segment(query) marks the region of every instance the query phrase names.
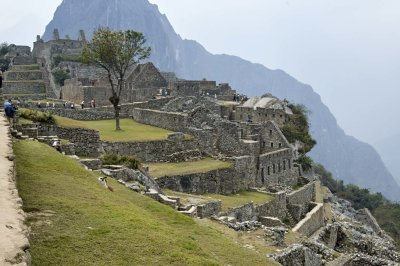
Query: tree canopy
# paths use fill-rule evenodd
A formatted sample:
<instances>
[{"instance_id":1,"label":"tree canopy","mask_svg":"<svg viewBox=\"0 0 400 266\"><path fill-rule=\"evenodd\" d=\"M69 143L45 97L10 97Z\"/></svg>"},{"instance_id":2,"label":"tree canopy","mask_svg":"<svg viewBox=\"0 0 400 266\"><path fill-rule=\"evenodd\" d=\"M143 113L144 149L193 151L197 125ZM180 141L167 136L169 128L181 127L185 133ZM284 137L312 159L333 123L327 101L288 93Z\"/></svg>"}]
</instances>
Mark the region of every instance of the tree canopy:
<instances>
[{"instance_id":1,"label":"tree canopy","mask_svg":"<svg viewBox=\"0 0 400 266\"><path fill-rule=\"evenodd\" d=\"M92 40L85 45L81 53L82 63L94 64L104 69L107 73L112 92L112 97L110 97L110 101L114 106L116 122L116 129L120 130L119 119L119 113L120 109L119 104L121 94L124 88L124 80L128 70L134 65L150 56L151 49L145 45L146 39L142 33L130 30L124 31L113 31L108 28L100 28L94 32Z\"/></svg>"}]
</instances>

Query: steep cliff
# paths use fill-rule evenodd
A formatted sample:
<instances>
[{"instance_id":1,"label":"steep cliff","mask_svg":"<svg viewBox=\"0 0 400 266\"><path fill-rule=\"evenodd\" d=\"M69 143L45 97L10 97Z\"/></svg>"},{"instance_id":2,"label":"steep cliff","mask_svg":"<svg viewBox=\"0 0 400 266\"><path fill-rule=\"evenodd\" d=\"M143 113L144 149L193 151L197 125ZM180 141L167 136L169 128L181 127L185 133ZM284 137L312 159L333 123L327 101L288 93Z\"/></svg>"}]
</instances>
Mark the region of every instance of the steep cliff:
<instances>
[{"instance_id":1,"label":"steep cliff","mask_svg":"<svg viewBox=\"0 0 400 266\"><path fill-rule=\"evenodd\" d=\"M327 107L322 102L320 97L311 87L296 80L282 70L271 70L259 64L254 64L238 57L226 55L214 55L205 50L199 43L189 40L184 40L176 33L165 15L161 14L156 5L152 5L146 0L64 0L55 13L53 20L49 23L43 36L45 40L51 39L53 29L58 28L62 37L67 34L73 38L77 38L79 29L84 29L89 39L92 31L101 26L107 26L113 29L133 29L144 33L152 50L152 55L151 59L161 71L174 71L179 77L187 79L200 79L205 78L222 82L228 82L240 91L249 95L259 95L269 92L281 98L285 98L293 102L305 104L310 111L311 127L312 133L318 144L311 153L312 157L317 161L323 164L339 178L347 182L357 184L375 191L380 191L387 197L394 200L400 200L400 188L385 167L380 157L371 146L345 134L343 130L338 126L336 120Z\"/></svg>"}]
</instances>

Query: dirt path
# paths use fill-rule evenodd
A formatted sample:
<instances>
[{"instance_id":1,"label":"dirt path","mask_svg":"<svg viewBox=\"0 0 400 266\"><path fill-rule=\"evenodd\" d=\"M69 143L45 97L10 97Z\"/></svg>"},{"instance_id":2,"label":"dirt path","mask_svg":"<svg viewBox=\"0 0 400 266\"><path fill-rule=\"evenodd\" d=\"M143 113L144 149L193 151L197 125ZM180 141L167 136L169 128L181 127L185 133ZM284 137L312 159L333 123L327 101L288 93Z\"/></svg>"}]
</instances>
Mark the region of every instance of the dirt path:
<instances>
[{"instance_id":1,"label":"dirt path","mask_svg":"<svg viewBox=\"0 0 400 266\"><path fill-rule=\"evenodd\" d=\"M0 265L26 265L26 261L29 261L29 255L24 252L29 246L26 231L23 222L24 218L24 214L20 207L22 202L18 195L13 177L13 162L9 159L13 160L11 144L11 139L8 133L9 131L7 122L0 111Z\"/></svg>"}]
</instances>

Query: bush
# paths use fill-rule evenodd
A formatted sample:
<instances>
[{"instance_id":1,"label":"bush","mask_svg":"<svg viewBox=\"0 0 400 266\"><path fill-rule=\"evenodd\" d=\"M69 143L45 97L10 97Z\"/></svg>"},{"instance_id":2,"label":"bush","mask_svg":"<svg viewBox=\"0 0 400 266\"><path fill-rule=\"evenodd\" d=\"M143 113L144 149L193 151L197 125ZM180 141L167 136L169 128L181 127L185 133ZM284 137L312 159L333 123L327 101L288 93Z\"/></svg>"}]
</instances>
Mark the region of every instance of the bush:
<instances>
[{"instance_id":1,"label":"bush","mask_svg":"<svg viewBox=\"0 0 400 266\"><path fill-rule=\"evenodd\" d=\"M305 106L301 105L296 105L290 104L289 106L293 112L293 114L290 121L286 122L284 126L281 128L282 132L290 143L295 143L293 142L299 141L303 143L303 148L298 150L301 154L305 154L311 150L316 144L316 142L309 133L309 127L307 114L308 112Z\"/></svg>"},{"instance_id":2,"label":"bush","mask_svg":"<svg viewBox=\"0 0 400 266\"><path fill-rule=\"evenodd\" d=\"M20 109L18 112L19 117L24 118L30 120L34 122L38 122L54 124L55 123L55 119L53 115L49 113L45 112L35 111L37 110L24 109Z\"/></svg>"},{"instance_id":3,"label":"bush","mask_svg":"<svg viewBox=\"0 0 400 266\"><path fill-rule=\"evenodd\" d=\"M109 154L104 154L101 158L102 163L105 165L123 165L129 168L134 169L138 169L141 167L141 163L136 157L132 156L125 155Z\"/></svg>"},{"instance_id":4,"label":"bush","mask_svg":"<svg viewBox=\"0 0 400 266\"><path fill-rule=\"evenodd\" d=\"M68 74L68 69L67 71L61 68L57 67L53 69L52 72L55 83L61 86L63 86L66 79L70 79L71 78L69 72Z\"/></svg>"},{"instance_id":5,"label":"bush","mask_svg":"<svg viewBox=\"0 0 400 266\"><path fill-rule=\"evenodd\" d=\"M307 156L304 155L300 157L295 161L298 163L302 166L302 170L305 171L307 171L311 169L313 165L314 162L313 162L312 158L311 158Z\"/></svg>"}]
</instances>

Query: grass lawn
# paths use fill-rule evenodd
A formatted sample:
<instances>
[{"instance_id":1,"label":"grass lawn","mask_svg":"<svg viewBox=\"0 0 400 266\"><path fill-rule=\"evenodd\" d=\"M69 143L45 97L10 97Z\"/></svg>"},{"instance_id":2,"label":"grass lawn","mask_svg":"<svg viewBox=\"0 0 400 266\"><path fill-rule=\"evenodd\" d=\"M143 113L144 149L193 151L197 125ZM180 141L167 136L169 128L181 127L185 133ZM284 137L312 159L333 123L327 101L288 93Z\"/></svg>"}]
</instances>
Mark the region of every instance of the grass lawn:
<instances>
[{"instance_id":1,"label":"grass lawn","mask_svg":"<svg viewBox=\"0 0 400 266\"><path fill-rule=\"evenodd\" d=\"M114 180L109 180L110 185L114 187L113 193L99 185L96 173L84 170L76 161L62 155L47 145L31 141L19 141L13 144L16 157L17 185L20 195L23 200L23 208L28 214L27 224L31 226L30 243L30 252L32 256L32 265L192 265L274 265L267 260L264 253L245 248L221 232L178 213L174 210L149 198L133 192L120 185Z\"/></svg>"},{"instance_id":2,"label":"grass lawn","mask_svg":"<svg viewBox=\"0 0 400 266\"><path fill-rule=\"evenodd\" d=\"M234 165L230 162L226 162L212 159L213 158L207 158L200 160L191 162L169 163L150 163L143 165L149 167L149 172L153 177L170 176L186 174L199 173L207 172L213 170L232 167Z\"/></svg>"},{"instance_id":3,"label":"grass lawn","mask_svg":"<svg viewBox=\"0 0 400 266\"><path fill-rule=\"evenodd\" d=\"M85 121L80 121L62 117L55 116L57 125L58 124L65 127L75 127L95 129L99 131L101 140L107 141L120 142L150 141L165 140L168 133L173 133L170 131L160 128L139 123L131 119L121 119L120 123L122 130L118 131L115 130L115 120Z\"/></svg>"},{"instance_id":4,"label":"grass lawn","mask_svg":"<svg viewBox=\"0 0 400 266\"><path fill-rule=\"evenodd\" d=\"M212 201L221 200L222 202L222 210L226 211L230 208L238 207L252 201L257 205L265 203L271 201L273 198L273 196L264 193L256 192L251 192L243 191L235 194L227 195L213 194L195 195L177 192L170 190L164 190L167 195L179 197L182 203L187 204L199 204L208 202Z\"/></svg>"}]
</instances>

